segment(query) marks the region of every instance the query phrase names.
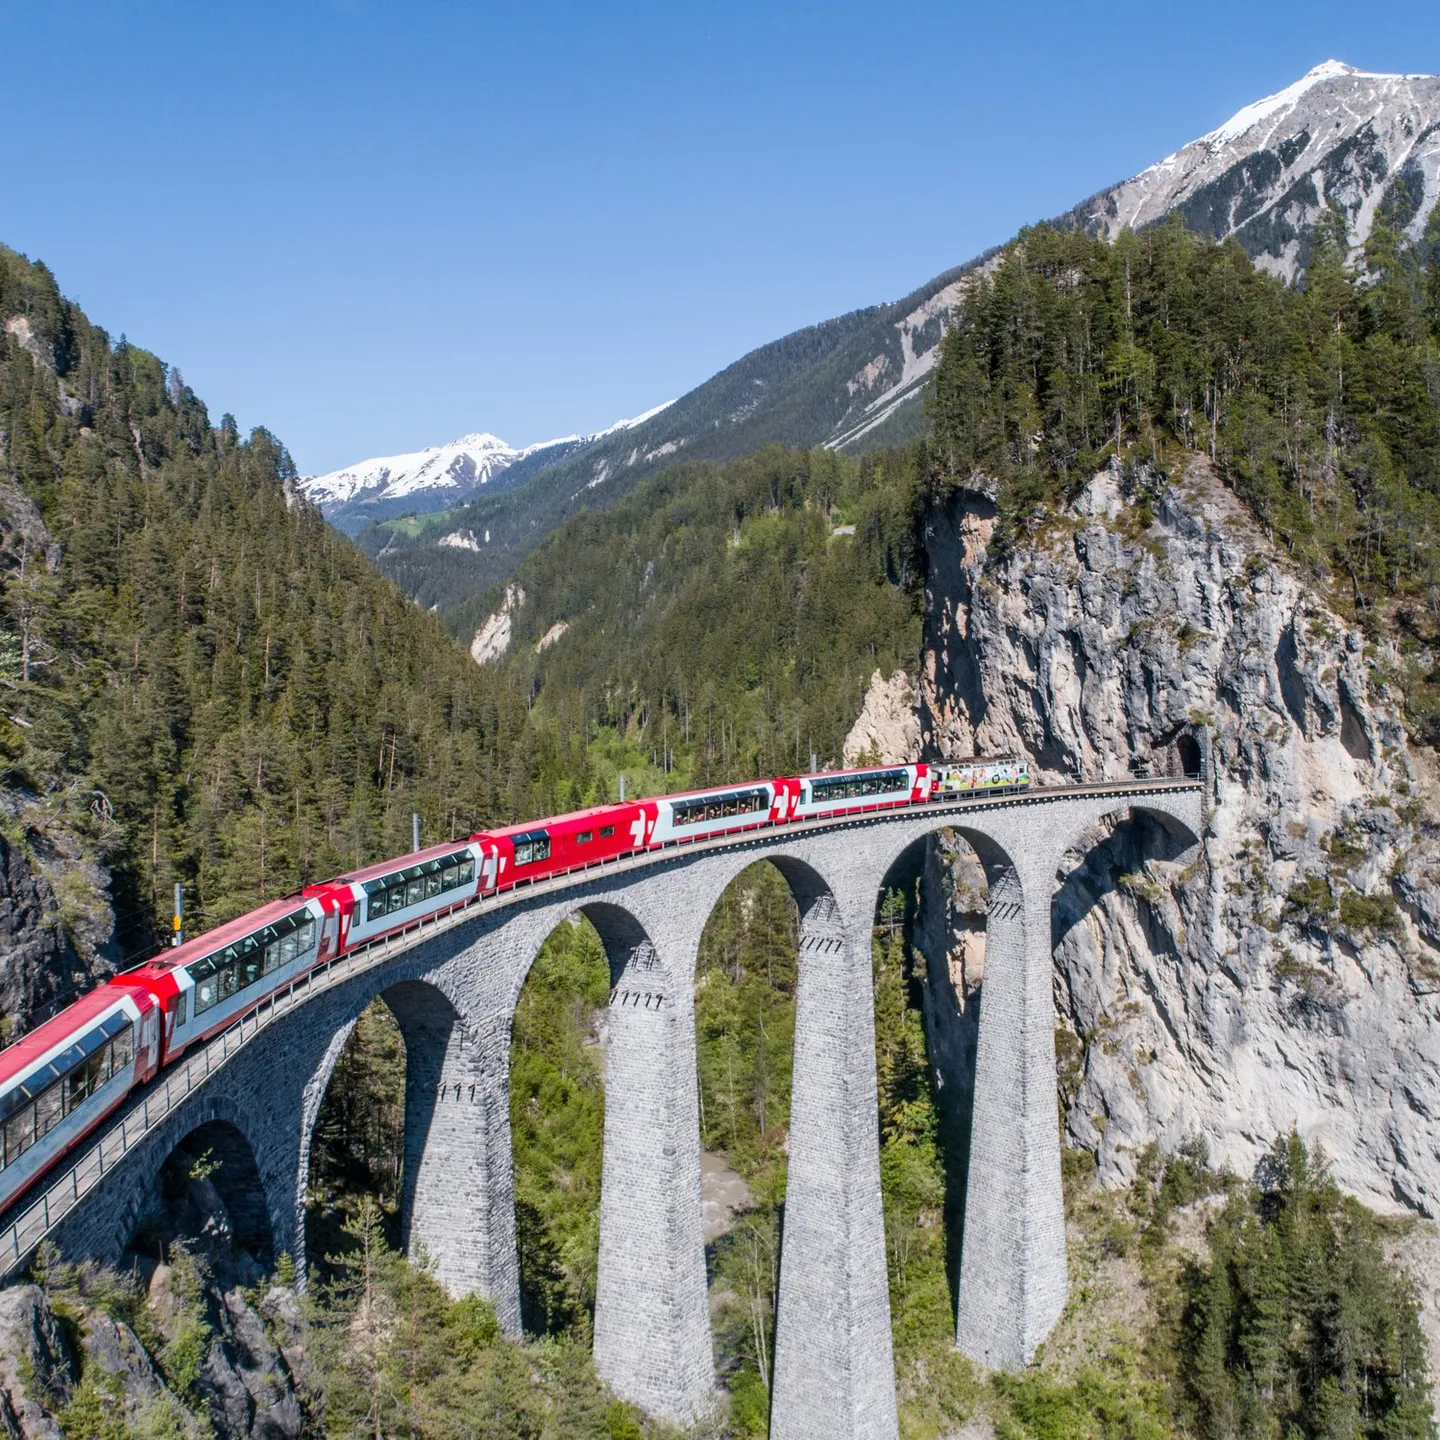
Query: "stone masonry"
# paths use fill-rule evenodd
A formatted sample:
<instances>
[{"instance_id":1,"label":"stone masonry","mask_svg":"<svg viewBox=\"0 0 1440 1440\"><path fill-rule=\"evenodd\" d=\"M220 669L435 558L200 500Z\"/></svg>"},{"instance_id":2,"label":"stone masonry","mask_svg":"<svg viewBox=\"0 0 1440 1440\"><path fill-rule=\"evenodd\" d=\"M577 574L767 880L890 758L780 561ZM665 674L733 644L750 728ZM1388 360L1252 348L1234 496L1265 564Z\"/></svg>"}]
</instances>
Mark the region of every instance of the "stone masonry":
<instances>
[{"instance_id":1,"label":"stone masonry","mask_svg":"<svg viewBox=\"0 0 1440 1440\"><path fill-rule=\"evenodd\" d=\"M606 945L612 969L595 1360L613 1390L655 1415L684 1424L708 1412L716 1398L701 1221L693 988L701 931L725 888L748 865L767 858L787 877L802 914L789 1166L775 1353L771 1432L780 1440L892 1440L897 1429L878 1153L869 929L889 872L936 828L955 828L976 850L990 877L990 918L957 1319L957 1345L986 1366L1023 1366L1059 1316L1068 1293L1054 1066L1050 907L1065 849L1104 816L1138 808L1162 822L1181 851L1197 842L1203 826L1199 788L1181 786L1127 796L1077 789L976 806L892 812L823 829L765 830L716 848L675 851L631 871L611 871L493 909L337 985L275 1020L128 1154L60 1225L56 1239L69 1252L117 1259L149 1210L164 1159L198 1127L222 1121L249 1142L276 1252L302 1256L310 1138L331 1071L357 1016L378 995L394 1010L408 1045L403 1233L426 1250L451 1291L486 1294L508 1333L520 1329L508 1088L511 1019L527 973L547 935L577 912L589 917Z\"/></svg>"}]
</instances>

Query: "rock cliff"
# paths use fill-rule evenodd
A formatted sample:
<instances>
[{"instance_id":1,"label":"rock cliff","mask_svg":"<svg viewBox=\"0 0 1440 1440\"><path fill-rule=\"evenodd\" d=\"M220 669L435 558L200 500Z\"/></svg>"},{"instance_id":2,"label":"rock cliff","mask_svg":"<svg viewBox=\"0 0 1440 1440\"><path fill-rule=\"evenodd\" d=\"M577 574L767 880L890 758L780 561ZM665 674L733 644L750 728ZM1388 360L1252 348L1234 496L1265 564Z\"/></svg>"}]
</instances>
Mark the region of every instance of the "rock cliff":
<instances>
[{"instance_id":1,"label":"rock cliff","mask_svg":"<svg viewBox=\"0 0 1440 1440\"><path fill-rule=\"evenodd\" d=\"M198 1440L210 1434L246 1440L296 1440L304 1433L320 1433L324 1409L307 1350L309 1331L302 1306L292 1288L266 1282L261 1265L235 1242L232 1220L215 1185L200 1171L176 1174L177 1195L154 1217L165 1261L136 1252L119 1273L88 1265L64 1265L51 1256L38 1267L41 1282L0 1290L0 1436L7 1440L60 1440L65 1433L98 1433L98 1415L115 1416L125 1434L170 1436Z\"/></svg>"},{"instance_id":2,"label":"rock cliff","mask_svg":"<svg viewBox=\"0 0 1440 1440\"><path fill-rule=\"evenodd\" d=\"M83 841L62 818L68 797L32 793L24 776L11 776L9 784L0 784L0 1044L9 1042L51 1015L115 970L114 919L109 896L110 875L94 854L94 837ZM56 571L62 557L37 508L17 486L0 478L0 574L23 597L27 583ZM28 664L48 663L49 647L32 646L22 624L20 635L0 631L0 681L8 698L0 709L0 768L16 759L20 727L28 726L18 680L23 682ZM96 792L92 808L98 831L109 825L108 802Z\"/></svg>"},{"instance_id":3,"label":"rock cliff","mask_svg":"<svg viewBox=\"0 0 1440 1440\"><path fill-rule=\"evenodd\" d=\"M1202 859L1183 874L1166 857L1161 833L1132 818L1085 837L1057 880L1055 993L1069 1143L1095 1152L1104 1182L1125 1182L1148 1143L1170 1150L1200 1135L1215 1162L1248 1174L1272 1136L1293 1126L1327 1152L1339 1183L1379 1210L1440 1214L1440 843L1431 753L1409 747L1402 719L1400 658L1347 625L1322 599L1319 585L1279 555L1201 459L1174 477L1115 468L1099 473L1043 535L1003 552L995 544L995 507L981 486L927 516L927 622L919 705L924 751L938 758L1023 750L1042 782L1180 772L1204 762L1211 815ZM963 1067L973 1044L974 994L983 974L978 866L964 854L950 866L938 848L930 860L932 880L945 868L946 913L926 917L919 941L929 958L929 1025L937 1053Z\"/></svg>"}]
</instances>

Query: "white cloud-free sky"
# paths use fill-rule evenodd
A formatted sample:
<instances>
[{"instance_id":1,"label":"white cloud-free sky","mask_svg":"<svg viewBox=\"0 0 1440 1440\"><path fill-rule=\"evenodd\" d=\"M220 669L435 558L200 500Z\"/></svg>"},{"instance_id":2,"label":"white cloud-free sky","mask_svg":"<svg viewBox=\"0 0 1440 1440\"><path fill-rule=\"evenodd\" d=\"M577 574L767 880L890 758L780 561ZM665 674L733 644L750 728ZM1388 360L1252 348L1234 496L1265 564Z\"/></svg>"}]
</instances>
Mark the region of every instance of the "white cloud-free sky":
<instances>
[{"instance_id":1,"label":"white cloud-free sky","mask_svg":"<svg viewBox=\"0 0 1440 1440\"><path fill-rule=\"evenodd\" d=\"M46 262L94 320L178 366L212 411L275 430L307 474L488 429L516 445L599 427L684 392L752 347L813 321L904 294L928 278L1149 164L1331 56L1368 70L1440 72L1440 5L1320 0L1193 5L1039 3L585 4L257 0L223 6L173 0L0 0L4 153L0 240Z\"/></svg>"}]
</instances>

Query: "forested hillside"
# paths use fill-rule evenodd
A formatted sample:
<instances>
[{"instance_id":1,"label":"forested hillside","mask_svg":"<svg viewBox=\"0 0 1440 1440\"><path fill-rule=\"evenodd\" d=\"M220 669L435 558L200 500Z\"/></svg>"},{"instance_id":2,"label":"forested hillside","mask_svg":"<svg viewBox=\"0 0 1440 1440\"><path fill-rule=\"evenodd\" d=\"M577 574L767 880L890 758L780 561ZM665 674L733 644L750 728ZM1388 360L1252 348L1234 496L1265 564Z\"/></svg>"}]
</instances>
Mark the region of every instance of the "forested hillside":
<instances>
[{"instance_id":1,"label":"forested hillside","mask_svg":"<svg viewBox=\"0 0 1440 1440\"><path fill-rule=\"evenodd\" d=\"M179 374L150 354L110 338L60 295L46 267L0 249L0 494L6 513L0 675L7 834L23 848L77 850L100 857L111 870L118 935L112 962L143 954L168 919L173 882L183 883L190 926L206 927L309 880L409 846L411 809L419 809L430 837L544 809L523 697L468 661L438 628L291 492L294 469L280 441L261 429L242 439L228 415L217 426ZM70 904L75 925L108 902L99 884Z\"/></svg>"},{"instance_id":2,"label":"forested hillside","mask_svg":"<svg viewBox=\"0 0 1440 1440\"><path fill-rule=\"evenodd\" d=\"M669 787L808 768L810 753L835 764L874 669L913 671L919 652L918 561L913 512L919 477L913 455L889 452L855 461L826 451L791 451L773 447L724 466L682 465L645 483L633 497L599 513L581 515L551 536L515 575L525 599L513 617L512 640L500 670L505 683L533 695L539 724L629 737L633 759L651 763ZM484 606L472 606L454 622L464 641L484 618Z\"/></svg>"},{"instance_id":3,"label":"forested hillside","mask_svg":"<svg viewBox=\"0 0 1440 1440\"><path fill-rule=\"evenodd\" d=\"M1377 224L1359 267L1348 266L1339 225L1318 231L1306 286L1296 291L1254 267L1236 242L1213 245L1173 224L1109 243L1043 227L1024 233L959 308L934 381L929 493L936 498L967 484L995 492L1000 516L999 544L1017 548L1036 542L1065 500L1112 458L1164 472L1184 450L1203 450L1258 520L1340 607L1373 631L1395 624L1409 641L1433 640L1440 568L1440 220L1437 213L1418 245ZM1429 690L1415 697L1414 723L1433 741Z\"/></svg>"}]
</instances>

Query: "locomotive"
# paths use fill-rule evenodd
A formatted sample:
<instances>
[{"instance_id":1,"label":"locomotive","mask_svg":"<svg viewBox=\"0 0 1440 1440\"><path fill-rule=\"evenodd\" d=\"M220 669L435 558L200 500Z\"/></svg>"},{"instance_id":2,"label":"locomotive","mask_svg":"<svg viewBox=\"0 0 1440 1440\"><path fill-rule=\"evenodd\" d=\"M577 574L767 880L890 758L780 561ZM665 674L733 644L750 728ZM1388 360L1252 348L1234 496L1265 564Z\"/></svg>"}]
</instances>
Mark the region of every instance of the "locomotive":
<instances>
[{"instance_id":1,"label":"locomotive","mask_svg":"<svg viewBox=\"0 0 1440 1440\"><path fill-rule=\"evenodd\" d=\"M425 920L520 886L626 856L763 827L1028 789L1030 772L1024 758L1004 757L942 765L912 764L781 778L608 804L544 820L486 831L318 882L171 948L112 978L0 1053L0 1213L162 1070L311 969Z\"/></svg>"}]
</instances>

